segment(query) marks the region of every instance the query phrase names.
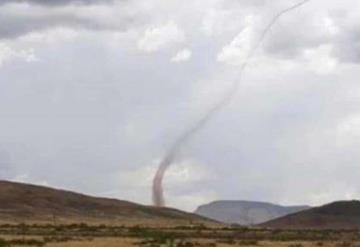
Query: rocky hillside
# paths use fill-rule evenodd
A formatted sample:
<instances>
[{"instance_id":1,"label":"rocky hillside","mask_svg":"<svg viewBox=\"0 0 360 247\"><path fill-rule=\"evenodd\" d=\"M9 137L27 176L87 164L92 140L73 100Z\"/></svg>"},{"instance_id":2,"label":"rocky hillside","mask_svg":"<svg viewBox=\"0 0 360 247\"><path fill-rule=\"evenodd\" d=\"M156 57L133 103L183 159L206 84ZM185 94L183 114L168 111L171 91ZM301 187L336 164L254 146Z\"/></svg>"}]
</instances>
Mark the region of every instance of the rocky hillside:
<instances>
[{"instance_id":1,"label":"rocky hillside","mask_svg":"<svg viewBox=\"0 0 360 247\"><path fill-rule=\"evenodd\" d=\"M32 223L36 222L43 223L78 223L111 224L134 225L157 225L210 224L214 222L197 215L170 208L159 208L141 205L135 203L113 199L101 198L94 197L72 192L40 186L4 181L0 181L0 223Z\"/></svg>"},{"instance_id":2,"label":"rocky hillside","mask_svg":"<svg viewBox=\"0 0 360 247\"><path fill-rule=\"evenodd\" d=\"M267 222L260 226L275 228L284 229L355 229L353 228L360 229L360 201L339 201L337 202L331 203L323 206L314 208L304 211L293 214Z\"/></svg>"}]
</instances>

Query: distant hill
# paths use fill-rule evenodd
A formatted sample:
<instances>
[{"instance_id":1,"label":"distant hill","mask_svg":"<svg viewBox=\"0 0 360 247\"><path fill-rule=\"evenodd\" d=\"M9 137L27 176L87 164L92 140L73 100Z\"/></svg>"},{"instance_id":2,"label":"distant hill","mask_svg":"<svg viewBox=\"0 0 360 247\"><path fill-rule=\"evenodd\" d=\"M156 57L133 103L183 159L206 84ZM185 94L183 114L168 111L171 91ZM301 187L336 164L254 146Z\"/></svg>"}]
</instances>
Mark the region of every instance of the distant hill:
<instances>
[{"instance_id":1,"label":"distant hill","mask_svg":"<svg viewBox=\"0 0 360 247\"><path fill-rule=\"evenodd\" d=\"M296 212L310 208L307 206L282 206L264 202L244 201L238 201L217 201L198 207L195 213L215 220L227 223L234 223L242 225L253 225L261 223Z\"/></svg>"},{"instance_id":2,"label":"distant hill","mask_svg":"<svg viewBox=\"0 0 360 247\"><path fill-rule=\"evenodd\" d=\"M158 208L150 206L146 206L130 202L113 199L101 198L93 197L77 193L40 186L4 181L0 181L0 223L53 223L57 224L72 223L105 224L130 225L173 225L206 224L213 224L214 222L197 215L170 208Z\"/></svg>"},{"instance_id":3,"label":"distant hill","mask_svg":"<svg viewBox=\"0 0 360 247\"><path fill-rule=\"evenodd\" d=\"M260 226L283 229L347 229L360 228L360 201L354 201L341 201L335 202L319 207L314 208L304 211L293 214L267 222Z\"/></svg>"}]
</instances>

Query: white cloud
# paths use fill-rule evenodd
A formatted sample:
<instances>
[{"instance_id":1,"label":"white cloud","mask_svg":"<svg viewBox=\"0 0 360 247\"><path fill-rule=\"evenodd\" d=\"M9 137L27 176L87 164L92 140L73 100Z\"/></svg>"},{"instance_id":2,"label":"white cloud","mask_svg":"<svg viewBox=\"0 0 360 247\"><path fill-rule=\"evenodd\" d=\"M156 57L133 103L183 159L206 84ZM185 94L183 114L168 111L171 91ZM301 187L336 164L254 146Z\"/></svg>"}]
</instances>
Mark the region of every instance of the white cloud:
<instances>
[{"instance_id":1,"label":"white cloud","mask_svg":"<svg viewBox=\"0 0 360 247\"><path fill-rule=\"evenodd\" d=\"M175 43L181 43L185 41L185 35L183 31L172 21L171 21L166 24L162 26L152 27L146 29L143 35L139 40L137 45L139 50L146 52L154 52L158 50L169 46Z\"/></svg>"},{"instance_id":2,"label":"white cloud","mask_svg":"<svg viewBox=\"0 0 360 247\"><path fill-rule=\"evenodd\" d=\"M171 61L174 62L183 62L187 61L191 58L192 54L191 50L187 49L185 49L178 51L175 55L175 56L171 58Z\"/></svg>"},{"instance_id":3,"label":"white cloud","mask_svg":"<svg viewBox=\"0 0 360 247\"><path fill-rule=\"evenodd\" d=\"M333 49L331 45L322 45L320 46L312 49L308 49L304 51L304 57L309 68L311 70L319 74L328 74L332 72L336 69L338 62L336 58L332 57L332 51Z\"/></svg>"},{"instance_id":4,"label":"white cloud","mask_svg":"<svg viewBox=\"0 0 360 247\"><path fill-rule=\"evenodd\" d=\"M353 114L340 121L338 125L336 130L337 134L337 144L341 147L347 147L358 146L360 143L360 114Z\"/></svg>"},{"instance_id":5,"label":"white cloud","mask_svg":"<svg viewBox=\"0 0 360 247\"><path fill-rule=\"evenodd\" d=\"M74 39L79 36L79 31L74 30L70 28L60 27L43 31L34 31L27 34L19 38L18 41L28 43L49 43L60 42L69 41Z\"/></svg>"},{"instance_id":6,"label":"white cloud","mask_svg":"<svg viewBox=\"0 0 360 247\"><path fill-rule=\"evenodd\" d=\"M252 48L254 44L255 39L254 18L252 15L246 17L246 21L247 25L228 45L224 46L218 55L217 58L219 62L223 62L227 64L236 65L240 65L244 63Z\"/></svg>"},{"instance_id":7,"label":"white cloud","mask_svg":"<svg viewBox=\"0 0 360 247\"><path fill-rule=\"evenodd\" d=\"M208 10L204 17L202 21L202 29L206 35L212 36L213 32L214 32L214 28L217 18L218 12L213 9L209 9L211 10Z\"/></svg>"},{"instance_id":8,"label":"white cloud","mask_svg":"<svg viewBox=\"0 0 360 247\"><path fill-rule=\"evenodd\" d=\"M335 23L333 19L328 16L324 16L322 20L322 24L325 30L329 32L329 34L334 35L338 34L340 32L339 28Z\"/></svg>"},{"instance_id":9,"label":"white cloud","mask_svg":"<svg viewBox=\"0 0 360 247\"><path fill-rule=\"evenodd\" d=\"M33 62L37 60L37 59L34 53L34 50L30 48L28 49L22 49L18 50L14 49L8 45L4 43L0 43L0 67L7 62L17 59L23 60L27 62Z\"/></svg>"}]
</instances>

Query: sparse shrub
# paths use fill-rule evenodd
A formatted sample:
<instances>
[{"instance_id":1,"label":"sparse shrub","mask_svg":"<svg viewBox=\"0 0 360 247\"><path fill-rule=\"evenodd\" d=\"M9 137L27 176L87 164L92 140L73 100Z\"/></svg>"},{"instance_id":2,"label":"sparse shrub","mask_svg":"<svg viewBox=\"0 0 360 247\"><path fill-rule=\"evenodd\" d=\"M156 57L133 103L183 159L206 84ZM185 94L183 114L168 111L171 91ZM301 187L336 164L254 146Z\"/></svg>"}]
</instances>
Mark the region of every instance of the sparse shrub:
<instances>
[{"instance_id":1,"label":"sparse shrub","mask_svg":"<svg viewBox=\"0 0 360 247\"><path fill-rule=\"evenodd\" d=\"M353 247L353 243L351 242L345 241L340 243L339 243L335 246L338 247Z\"/></svg>"},{"instance_id":2,"label":"sparse shrub","mask_svg":"<svg viewBox=\"0 0 360 247\"><path fill-rule=\"evenodd\" d=\"M258 245L258 241L256 240L243 240L239 242L239 245L250 245L257 246Z\"/></svg>"},{"instance_id":3,"label":"sparse shrub","mask_svg":"<svg viewBox=\"0 0 360 247\"><path fill-rule=\"evenodd\" d=\"M66 242L74 240L74 238L69 236L47 236L49 237L44 237L44 242L48 243L53 242Z\"/></svg>"},{"instance_id":4,"label":"sparse shrub","mask_svg":"<svg viewBox=\"0 0 360 247\"><path fill-rule=\"evenodd\" d=\"M202 246L207 247L215 247L218 245L215 243L212 242L208 243Z\"/></svg>"},{"instance_id":5,"label":"sparse shrub","mask_svg":"<svg viewBox=\"0 0 360 247\"><path fill-rule=\"evenodd\" d=\"M223 239L219 239L218 242L221 243L231 245L235 244L237 242L232 238L227 238Z\"/></svg>"},{"instance_id":6,"label":"sparse shrub","mask_svg":"<svg viewBox=\"0 0 360 247\"><path fill-rule=\"evenodd\" d=\"M9 245L6 240L2 239L0 239L0 247L8 247Z\"/></svg>"},{"instance_id":7,"label":"sparse shrub","mask_svg":"<svg viewBox=\"0 0 360 247\"><path fill-rule=\"evenodd\" d=\"M25 246L32 246L41 247L45 245L45 242L39 240L33 239L12 239L14 240L9 240L8 243L9 244L8 246L16 245Z\"/></svg>"},{"instance_id":8,"label":"sparse shrub","mask_svg":"<svg viewBox=\"0 0 360 247\"><path fill-rule=\"evenodd\" d=\"M183 241L179 241L181 242L177 243L176 247L193 247L196 245L192 243L193 242Z\"/></svg>"},{"instance_id":9,"label":"sparse shrub","mask_svg":"<svg viewBox=\"0 0 360 247\"><path fill-rule=\"evenodd\" d=\"M152 243L148 246L151 247L161 247L161 245L156 243Z\"/></svg>"},{"instance_id":10,"label":"sparse shrub","mask_svg":"<svg viewBox=\"0 0 360 247\"><path fill-rule=\"evenodd\" d=\"M303 245L299 243L294 243L296 244L290 244L289 247L303 247Z\"/></svg>"}]
</instances>

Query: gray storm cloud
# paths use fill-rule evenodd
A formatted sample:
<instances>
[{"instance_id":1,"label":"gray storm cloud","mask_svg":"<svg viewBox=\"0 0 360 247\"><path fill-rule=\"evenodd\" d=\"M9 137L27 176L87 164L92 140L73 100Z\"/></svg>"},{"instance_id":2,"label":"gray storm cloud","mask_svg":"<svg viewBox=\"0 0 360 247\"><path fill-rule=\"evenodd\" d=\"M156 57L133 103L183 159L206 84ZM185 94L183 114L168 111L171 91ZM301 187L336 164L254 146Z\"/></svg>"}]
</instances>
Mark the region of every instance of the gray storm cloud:
<instances>
[{"instance_id":1,"label":"gray storm cloud","mask_svg":"<svg viewBox=\"0 0 360 247\"><path fill-rule=\"evenodd\" d=\"M52 6L58 6L70 4L84 4L88 5L90 4L105 3L110 3L114 1L112 0L3 0L0 2L0 6L1 4L16 3L23 3L34 4Z\"/></svg>"},{"instance_id":2,"label":"gray storm cloud","mask_svg":"<svg viewBox=\"0 0 360 247\"><path fill-rule=\"evenodd\" d=\"M104 16L94 16L94 13L87 8L92 8L92 4L104 6L104 10L112 14L112 1L104 0L81 1L79 0L46 1L35 0L29 1L23 1L7 0L0 2L0 39L7 40L15 39L32 32L39 32L55 28L67 28L75 30L106 31L125 31L143 21L141 15L127 10L128 2L119 2L123 8L123 12L113 21L107 21ZM68 4L73 6L67 9ZM15 3L26 3L28 4L17 4Z\"/></svg>"},{"instance_id":3,"label":"gray storm cloud","mask_svg":"<svg viewBox=\"0 0 360 247\"><path fill-rule=\"evenodd\" d=\"M211 109L202 116L199 119L195 124L186 130L175 142L170 148L161 161L157 171L153 179L152 194L153 204L156 206L161 207L165 206L164 192L162 183L167 170L174 161L179 152L184 145L200 130L220 111L231 101L237 92L239 86L241 81L242 76L252 57L253 57L271 29L276 23L283 15L292 11L310 1L311 0L304 0L277 13L263 30L258 40L247 56L242 64L239 69L240 75L239 79L235 81L231 86L228 91L221 100L214 105Z\"/></svg>"}]
</instances>

